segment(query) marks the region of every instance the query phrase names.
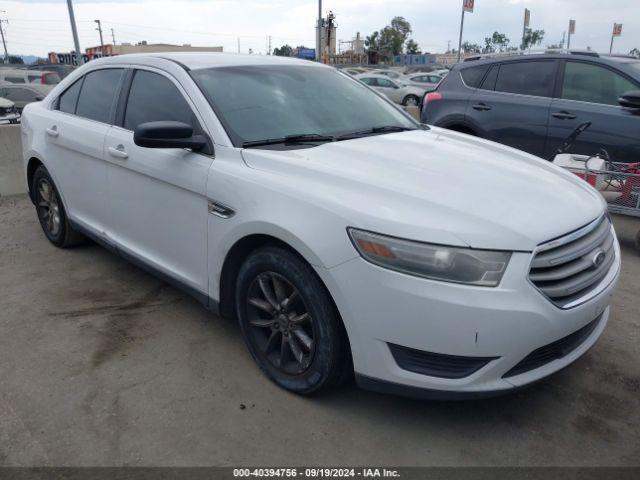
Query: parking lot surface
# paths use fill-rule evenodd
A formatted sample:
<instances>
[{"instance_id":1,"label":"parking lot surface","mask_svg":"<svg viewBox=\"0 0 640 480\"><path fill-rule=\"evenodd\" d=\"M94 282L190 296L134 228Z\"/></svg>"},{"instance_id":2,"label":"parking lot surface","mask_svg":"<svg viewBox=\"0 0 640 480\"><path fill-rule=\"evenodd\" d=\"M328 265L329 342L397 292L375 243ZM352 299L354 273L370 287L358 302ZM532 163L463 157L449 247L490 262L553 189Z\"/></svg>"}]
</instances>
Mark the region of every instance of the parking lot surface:
<instances>
[{"instance_id":1,"label":"parking lot surface","mask_svg":"<svg viewBox=\"0 0 640 480\"><path fill-rule=\"evenodd\" d=\"M607 466L640 464L640 255L632 248L633 233L640 225L624 219L615 219L623 249L623 271L609 326L596 346L571 367L529 389L513 395L481 401L455 402L416 401L362 391L351 385L319 398L303 398L283 391L264 378L250 358L235 323L212 316L195 301L94 244L63 251L50 245L42 234L32 206L26 196L0 198L0 465L53 465L57 466L124 465L390 465L418 466L427 465L554 465Z\"/></svg>"}]
</instances>

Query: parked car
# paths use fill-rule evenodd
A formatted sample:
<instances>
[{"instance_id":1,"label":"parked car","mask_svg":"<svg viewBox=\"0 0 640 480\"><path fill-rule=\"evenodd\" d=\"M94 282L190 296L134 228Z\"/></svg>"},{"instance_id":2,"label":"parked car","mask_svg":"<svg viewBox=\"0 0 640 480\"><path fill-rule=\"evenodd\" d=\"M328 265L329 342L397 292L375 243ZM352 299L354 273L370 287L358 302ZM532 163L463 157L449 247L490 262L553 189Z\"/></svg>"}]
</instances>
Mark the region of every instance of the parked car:
<instances>
[{"instance_id":1,"label":"parked car","mask_svg":"<svg viewBox=\"0 0 640 480\"><path fill-rule=\"evenodd\" d=\"M615 160L626 162L640 162L640 60L629 57L600 56L594 53L573 52L490 57L461 63L440 83L435 92L426 97L422 113L422 121L452 129L508 145L545 158L551 158L554 152L577 126L585 122L592 122L591 126L575 143L572 153L590 155L604 147Z\"/></svg>"},{"instance_id":2,"label":"parked car","mask_svg":"<svg viewBox=\"0 0 640 480\"><path fill-rule=\"evenodd\" d=\"M20 84L35 83L45 85L55 85L59 83L61 79L57 73L53 72L48 72L36 70L18 69L0 69L0 82L6 82Z\"/></svg>"},{"instance_id":3,"label":"parked car","mask_svg":"<svg viewBox=\"0 0 640 480\"><path fill-rule=\"evenodd\" d=\"M0 82L0 96L10 100L14 103L19 112L22 112L23 108L29 103L43 100L46 96L53 88L53 86L36 84L13 84L6 82Z\"/></svg>"},{"instance_id":4,"label":"parked car","mask_svg":"<svg viewBox=\"0 0 640 480\"><path fill-rule=\"evenodd\" d=\"M366 73L355 77L355 78L377 91L385 95L394 102L406 106L418 106L426 93L427 89L423 87L417 87L403 84L385 76L370 73Z\"/></svg>"},{"instance_id":5,"label":"parked car","mask_svg":"<svg viewBox=\"0 0 640 480\"><path fill-rule=\"evenodd\" d=\"M20 115L16 108L15 104L9 100L4 98L0 97L0 124L16 124L20 119Z\"/></svg>"},{"instance_id":6,"label":"parked car","mask_svg":"<svg viewBox=\"0 0 640 480\"><path fill-rule=\"evenodd\" d=\"M427 91L430 91L435 89L442 79L443 77L434 74L418 73L416 74L411 74L400 78L399 81L403 83L408 85L422 88Z\"/></svg>"},{"instance_id":7,"label":"parked car","mask_svg":"<svg viewBox=\"0 0 640 480\"><path fill-rule=\"evenodd\" d=\"M355 373L359 385L381 391L431 396L484 396L511 391L565 368L592 347L605 329L620 268L620 250L602 199L586 182L556 166L522 152L448 130L423 126L362 84L326 65L282 57L219 54L163 53L96 59L75 70L44 99L25 107L22 134L26 181L44 234L55 247L70 247L86 236L190 293L213 311L238 321L249 351L263 372L279 386L304 395L326 389Z\"/></svg>"},{"instance_id":8,"label":"parked car","mask_svg":"<svg viewBox=\"0 0 640 480\"><path fill-rule=\"evenodd\" d=\"M29 70L42 70L57 73L61 80L64 78L72 72L73 72L76 67L72 65L58 64L43 64L39 65L37 64L35 65L31 65L26 68Z\"/></svg>"},{"instance_id":9,"label":"parked car","mask_svg":"<svg viewBox=\"0 0 640 480\"><path fill-rule=\"evenodd\" d=\"M385 76L394 80L398 80L403 75L399 72L394 70L388 69L377 69L366 72L367 73L375 75L381 75Z\"/></svg>"}]
</instances>

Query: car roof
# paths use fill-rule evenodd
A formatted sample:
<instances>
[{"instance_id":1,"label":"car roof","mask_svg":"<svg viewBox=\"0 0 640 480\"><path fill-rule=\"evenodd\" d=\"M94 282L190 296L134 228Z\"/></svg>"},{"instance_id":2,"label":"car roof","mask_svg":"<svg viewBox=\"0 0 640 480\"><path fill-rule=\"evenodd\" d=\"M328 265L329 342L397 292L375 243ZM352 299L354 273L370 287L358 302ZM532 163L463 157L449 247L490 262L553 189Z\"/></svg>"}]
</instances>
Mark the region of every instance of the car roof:
<instances>
[{"instance_id":1,"label":"car roof","mask_svg":"<svg viewBox=\"0 0 640 480\"><path fill-rule=\"evenodd\" d=\"M307 60L290 57L284 57L268 55L242 54L235 54L215 52L157 52L159 53L130 54L108 57L92 60L90 64L135 63L146 60L161 59L169 60L179 64L191 70L239 66L285 65L308 66L314 66L320 68L330 68L323 64Z\"/></svg>"},{"instance_id":2,"label":"car roof","mask_svg":"<svg viewBox=\"0 0 640 480\"><path fill-rule=\"evenodd\" d=\"M387 76L382 74L370 73L364 73L359 75L355 78L360 78L364 77L371 78L380 78L393 81L393 79L391 79Z\"/></svg>"},{"instance_id":3,"label":"car roof","mask_svg":"<svg viewBox=\"0 0 640 480\"><path fill-rule=\"evenodd\" d=\"M486 56L480 55L468 58L454 66L461 69L473 66L515 61L530 60L543 60L547 59L556 60L562 59L585 60L596 63L618 66L622 64L631 64L640 62L640 59L629 56L620 56L600 54L592 51L573 51L569 52L536 52L528 53L516 52L512 53L506 52L502 54L489 54Z\"/></svg>"}]
</instances>

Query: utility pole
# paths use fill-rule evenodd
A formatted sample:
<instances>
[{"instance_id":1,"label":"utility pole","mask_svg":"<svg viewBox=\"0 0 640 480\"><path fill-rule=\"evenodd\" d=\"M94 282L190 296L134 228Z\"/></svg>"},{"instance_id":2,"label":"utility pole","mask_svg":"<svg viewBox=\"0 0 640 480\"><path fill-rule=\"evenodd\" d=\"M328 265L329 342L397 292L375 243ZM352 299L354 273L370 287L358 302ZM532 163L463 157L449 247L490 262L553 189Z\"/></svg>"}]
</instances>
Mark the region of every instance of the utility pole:
<instances>
[{"instance_id":1,"label":"utility pole","mask_svg":"<svg viewBox=\"0 0 640 480\"><path fill-rule=\"evenodd\" d=\"M116 44L116 40L115 37L114 30L113 28L109 29L111 30L112 40L113 46L117 45Z\"/></svg>"},{"instance_id":2,"label":"utility pole","mask_svg":"<svg viewBox=\"0 0 640 480\"><path fill-rule=\"evenodd\" d=\"M238 37L237 40L238 49L237 52L239 55L241 52L241 48L240 37Z\"/></svg>"},{"instance_id":3,"label":"utility pole","mask_svg":"<svg viewBox=\"0 0 640 480\"><path fill-rule=\"evenodd\" d=\"M321 50L322 24L322 0L318 0L318 12L317 27L316 50L316 61L320 62L322 58Z\"/></svg>"},{"instance_id":4,"label":"utility pole","mask_svg":"<svg viewBox=\"0 0 640 480\"><path fill-rule=\"evenodd\" d=\"M458 54L457 59L459 63L461 59L461 52L463 33L465 13L464 3L463 6L461 18L461 22L459 39Z\"/></svg>"},{"instance_id":5,"label":"utility pole","mask_svg":"<svg viewBox=\"0 0 640 480\"><path fill-rule=\"evenodd\" d=\"M9 63L8 52L5 39L4 32L2 28L2 23L8 23L8 21L0 18L0 34L2 41L4 49L4 58L3 63ZM2 10L0 12L4 13L6 12Z\"/></svg>"},{"instance_id":6,"label":"utility pole","mask_svg":"<svg viewBox=\"0 0 640 480\"><path fill-rule=\"evenodd\" d=\"M561 49L564 49L564 47L566 39L566 31L563 31L563 35L562 40L560 46Z\"/></svg>"},{"instance_id":7,"label":"utility pole","mask_svg":"<svg viewBox=\"0 0 640 480\"><path fill-rule=\"evenodd\" d=\"M77 64L79 66L83 64L84 60L80 47L76 25L74 12L73 7L72 0L67 0L68 9L69 13L71 27L74 41L74 45L76 50Z\"/></svg>"},{"instance_id":8,"label":"utility pole","mask_svg":"<svg viewBox=\"0 0 640 480\"><path fill-rule=\"evenodd\" d=\"M525 41L527 30L530 24L530 11L526 8L525 7L524 20L523 29L522 40L521 49L524 50L525 48Z\"/></svg>"},{"instance_id":9,"label":"utility pole","mask_svg":"<svg viewBox=\"0 0 640 480\"><path fill-rule=\"evenodd\" d=\"M450 45L451 47L451 40L448 40L447 52L448 54L451 50Z\"/></svg>"},{"instance_id":10,"label":"utility pole","mask_svg":"<svg viewBox=\"0 0 640 480\"><path fill-rule=\"evenodd\" d=\"M270 55L271 55L272 43L272 37L270 34L268 37L268 50L267 54Z\"/></svg>"},{"instance_id":11,"label":"utility pole","mask_svg":"<svg viewBox=\"0 0 640 480\"><path fill-rule=\"evenodd\" d=\"M94 21L98 26L98 28L96 29L99 33L101 49L101 53L104 58L105 55L104 46L102 30L101 25L101 21L99 20L94 20Z\"/></svg>"}]
</instances>

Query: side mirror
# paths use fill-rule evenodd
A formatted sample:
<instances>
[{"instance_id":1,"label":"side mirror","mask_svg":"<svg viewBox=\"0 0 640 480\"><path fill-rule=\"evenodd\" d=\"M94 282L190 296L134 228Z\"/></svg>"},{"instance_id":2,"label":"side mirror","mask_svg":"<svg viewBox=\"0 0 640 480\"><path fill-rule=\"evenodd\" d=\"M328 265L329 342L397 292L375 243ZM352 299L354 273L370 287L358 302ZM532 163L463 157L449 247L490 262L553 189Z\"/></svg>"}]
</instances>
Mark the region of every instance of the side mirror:
<instances>
[{"instance_id":1,"label":"side mirror","mask_svg":"<svg viewBox=\"0 0 640 480\"><path fill-rule=\"evenodd\" d=\"M640 89L635 91L629 91L625 93L618 99L618 103L623 107L633 109L640 109Z\"/></svg>"},{"instance_id":2,"label":"side mirror","mask_svg":"<svg viewBox=\"0 0 640 480\"><path fill-rule=\"evenodd\" d=\"M134 132L134 143L139 146L149 148L188 148L194 150L201 150L207 146L207 139L201 135L193 135L193 130L192 126L181 122L170 121L147 122L137 126Z\"/></svg>"}]
</instances>

